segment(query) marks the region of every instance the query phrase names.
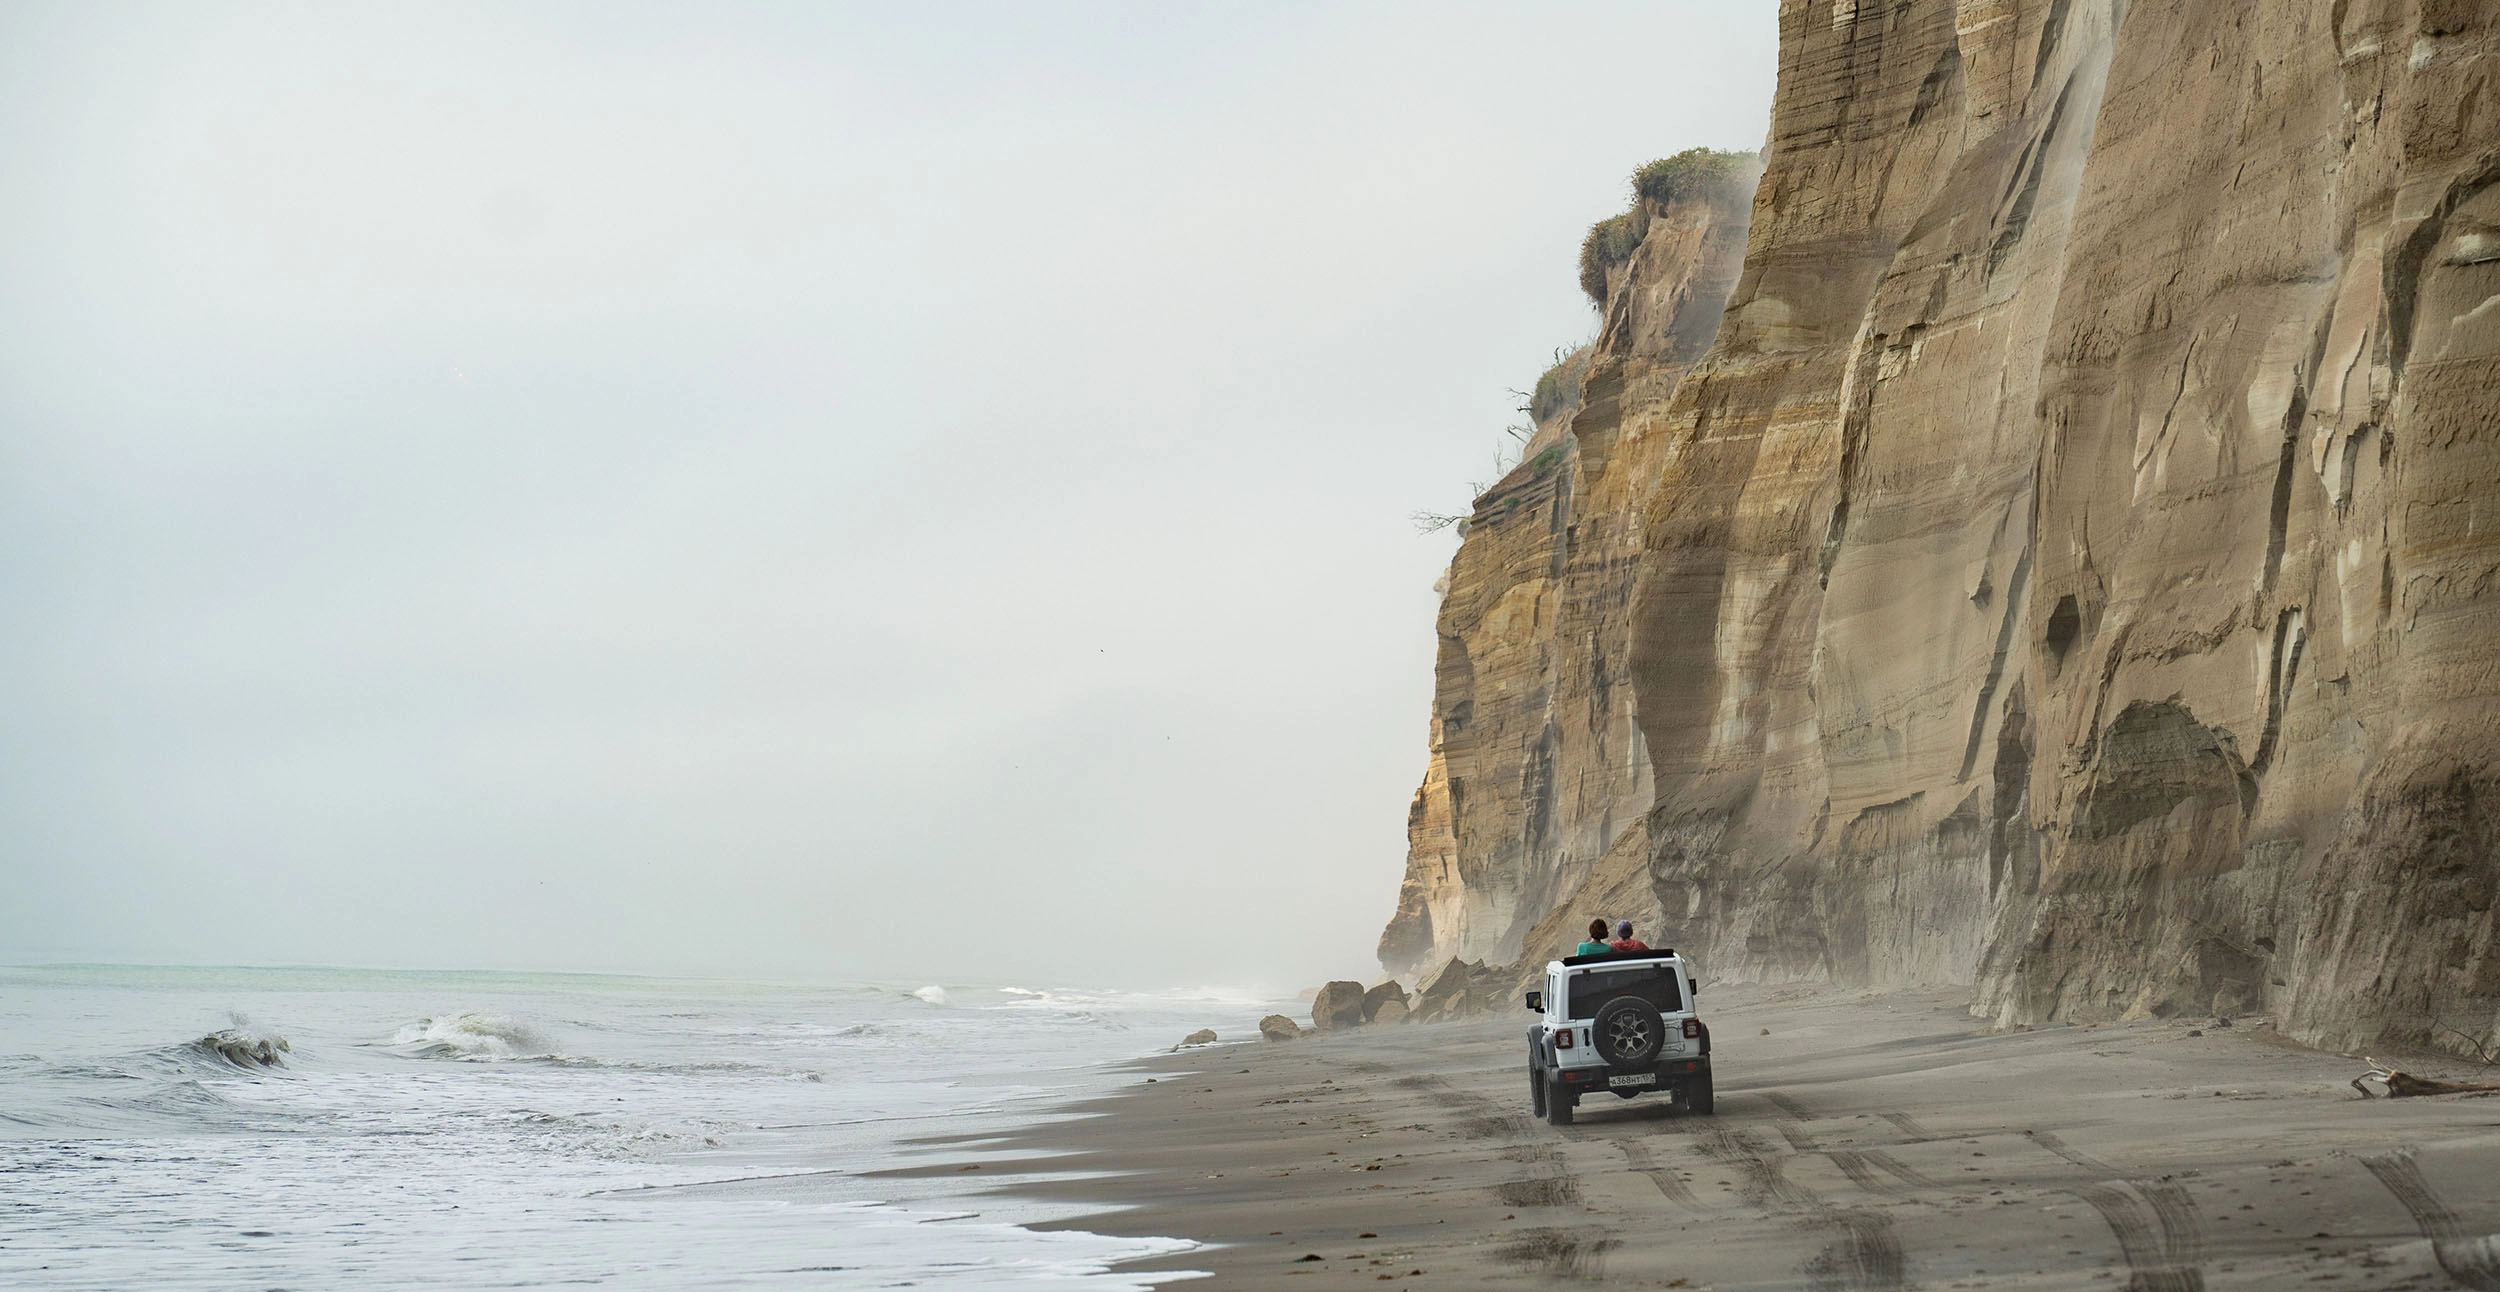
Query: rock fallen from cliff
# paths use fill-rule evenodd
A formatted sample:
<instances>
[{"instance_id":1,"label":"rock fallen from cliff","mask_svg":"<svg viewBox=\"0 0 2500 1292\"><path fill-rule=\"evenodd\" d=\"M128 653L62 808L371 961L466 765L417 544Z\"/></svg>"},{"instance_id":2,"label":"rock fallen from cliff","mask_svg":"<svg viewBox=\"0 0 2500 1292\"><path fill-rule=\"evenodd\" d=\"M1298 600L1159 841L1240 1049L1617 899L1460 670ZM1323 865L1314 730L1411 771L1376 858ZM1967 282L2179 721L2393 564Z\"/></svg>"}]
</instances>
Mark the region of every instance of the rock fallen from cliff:
<instances>
[{"instance_id":1,"label":"rock fallen from cliff","mask_svg":"<svg viewBox=\"0 0 2500 1292\"><path fill-rule=\"evenodd\" d=\"M1363 1018L1368 1022L1377 1022L1380 1010L1386 1005L1393 1002L1398 1005L1403 1013L1407 1004L1407 994L1403 986L1393 979L1375 985L1364 993L1362 1001Z\"/></svg>"},{"instance_id":2,"label":"rock fallen from cliff","mask_svg":"<svg viewBox=\"0 0 2500 1292\"><path fill-rule=\"evenodd\" d=\"M1180 1046L1188 1046L1212 1043L1219 1039L1218 1034L1212 1029L1201 1029L1188 1035L1180 1042Z\"/></svg>"},{"instance_id":3,"label":"rock fallen from cliff","mask_svg":"<svg viewBox=\"0 0 2500 1292\"><path fill-rule=\"evenodd\" d=\"M1361 1026L1366 1020L1365 1003L1365 990L1359 982L1348 980L1331 981L1320 988L1314 999L1311 1017L1316 1028L1324 1032Z\"/></svg>"},{"instance_id":4,"label":"rock fallen from cliff","mask_svg":"<svg viewBox=\"0 0 2500 1292\"><path fill-rule=\"evenodd\" d=\"M1388 1025L1403 1022L1409 1017L1408 1007L1403 998L1383 1000L1370 1021L1375 1026Z\"/></svg>"},{"instance_id":5,"label":"rock fallen from cliff","mask_svg":"<svg viewBox=\"0 0 2500 1292\"><path fill-rule=\"evenodd\" d=\"M1290 1017L1279 1014L1271 1014L1261 1019L1259 1027L1262 1038L1269 1041L1286 1041L1298 1039L1302 1033L1299 1025Z\"/></svg>"},{"instance_id":6,"label":"rock fallen from cliff","mask_svg":"<svg viewBox=\"0 0 2500 1292\"><path fill-rule=\"evenodd\" d=\"M1418 1022L1435 1022L1487 1015L1509 1007L1518 971L1512 967L1451 959L1420 981L1413 997L1409 1001L1409 1019Z\"/></svg>"},{"instance_id":7,"label":"rock fallen from cliff","mask_svg":"<svg viewBox=\"0 0 2500 1292\"><path fill-rule=\"evenodd\" d=\"M1455 1009L1464 999L1473 972L1482 966L1452 958L1424 976L1419 982L1410 1006L1411 1016L1416 1022L1433 1022L1456 1016Z\"/></svg>"}]
</instances>

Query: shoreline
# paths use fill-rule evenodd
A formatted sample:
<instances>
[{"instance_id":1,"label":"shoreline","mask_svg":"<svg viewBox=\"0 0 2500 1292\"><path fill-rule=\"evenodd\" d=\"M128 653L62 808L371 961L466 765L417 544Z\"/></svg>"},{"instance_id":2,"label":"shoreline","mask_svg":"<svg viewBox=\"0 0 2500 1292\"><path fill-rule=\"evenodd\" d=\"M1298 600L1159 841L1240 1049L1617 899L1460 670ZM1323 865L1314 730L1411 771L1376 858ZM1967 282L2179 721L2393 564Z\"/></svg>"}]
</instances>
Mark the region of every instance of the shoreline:
<instances>
[{"instance_id":1,"label":"shoreline","mask_svg":"<svg viewBox=\"0 0 2500 1292\"><path fill-rule=\"evenodd\" d=\"M1144 1289L1125 1261L1186 1251L1194 1244L1030 1227L1083 1209L968 1198L985 1186L978 1172L898 1180L877 1172L924 1163L926 1136L997 1140L1065 1118L1064 1105L1115 1090L1147 1043L1209 1024L1244 1035L1262 1006L1177 993L1037 993L1021 988L961 988L945 1006L906 986L835 989L592 978L481 983L469 976L337 970L239 969L0 969L18 1052L0 1058L0 1143L15 1170L0 1173L0 1287L371 1286L454 1249L514 1287L568 1284L997 1287L1048 1277L1105 1289Z\"/></svg>"},{"instance_id":2,"label":"shoreline","mask_svg":"<svg viewBox=\"0 0 2500 1292\"><path fill-rule=\"evenodd\" d=\"M1357 1030L1290 1042L1218 1045L1126 1063L1126 1083L1006 1135L927 1137L920 1149L945 1158L910 1175L984 1174L983 1196L1046 1204L1061 1217L1032 1228L1194 1240L1196 1249L1121 1265L1118 1272L1266 1287L1281 1278L1547 1286L1590 1281L1701 1288L2098 1288L2491 1286L2499 1267L2500 1155L2500 1106L2469 1096L2364 1101L2348 1086L2364 1063L2287 1044L2254 1018L2224 1027L2180 1020L1990 1033L1966 1013L1961 992L1726 986L1711 991L1719 1096L1716 1117L1691 1117L1658 1098L1587 1100L1569 1129L1529 1117L1522 1043L1527 1017Z\"/></svg>"}]
</instances>

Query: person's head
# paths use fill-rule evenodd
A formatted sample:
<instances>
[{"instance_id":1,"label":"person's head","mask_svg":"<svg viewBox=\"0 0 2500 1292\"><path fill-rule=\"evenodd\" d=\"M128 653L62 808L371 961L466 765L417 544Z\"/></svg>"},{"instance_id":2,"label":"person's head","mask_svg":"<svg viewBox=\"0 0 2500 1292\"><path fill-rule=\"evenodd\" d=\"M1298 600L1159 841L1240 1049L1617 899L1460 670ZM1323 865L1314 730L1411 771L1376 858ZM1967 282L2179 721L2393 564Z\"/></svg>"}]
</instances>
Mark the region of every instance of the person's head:
<instances>
[{"instance_id":1,"label":"person's head","mask_svg":"<svg viewBox=\"0 0 2500 1292\"><path fill-rule=\"evenodd\" d=\"M1607 925L1605 920L1601 917L1592 920L1589 929L1589 940L1602 941L1607 939Z\"/></svg>"},{"instance_id":2,"label":"person's head","mask_svg":"<svg viewBox=\"0 0 2500 1292\"><path fill-rule=\"evenodd\" d=\"M1633 926L1630 920L1619 920L1616 925L1616 938L1629 940L1633 935Z\"/></svg>"}]
</instances>

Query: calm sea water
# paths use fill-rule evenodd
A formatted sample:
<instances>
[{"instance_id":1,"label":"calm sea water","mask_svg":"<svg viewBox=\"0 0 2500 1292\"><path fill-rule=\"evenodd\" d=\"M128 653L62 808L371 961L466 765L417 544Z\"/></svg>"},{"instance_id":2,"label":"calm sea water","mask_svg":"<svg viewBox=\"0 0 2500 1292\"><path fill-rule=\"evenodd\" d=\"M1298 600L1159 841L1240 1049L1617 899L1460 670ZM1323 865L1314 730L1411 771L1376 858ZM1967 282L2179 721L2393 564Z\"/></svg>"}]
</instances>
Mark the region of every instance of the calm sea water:
<instances>
[{"instance_id":1,"label":"calm sea water","mask_svg":"<svg viewBox=\"0 0 2500 1292\"><path fill-rule=\"evenodd\" d=\"M1243 1037L1272 1003L1217 993L1152 995L935 985L821 989L587 976L84 967L0 970L0 1288L737 1287L1140 1288L1178 1276L1122 1274L1120 1262L1190 1249L1188 1241L1026 1230L1041 1209L962 1195L953 1181L873 1179L868 1171L931 1162L913 1138L1006 1130L1051 1116L1053 1102L1115 1080L1104 1064L1164 1049L1200 1026Z\"/></svg>"}]
</instances>

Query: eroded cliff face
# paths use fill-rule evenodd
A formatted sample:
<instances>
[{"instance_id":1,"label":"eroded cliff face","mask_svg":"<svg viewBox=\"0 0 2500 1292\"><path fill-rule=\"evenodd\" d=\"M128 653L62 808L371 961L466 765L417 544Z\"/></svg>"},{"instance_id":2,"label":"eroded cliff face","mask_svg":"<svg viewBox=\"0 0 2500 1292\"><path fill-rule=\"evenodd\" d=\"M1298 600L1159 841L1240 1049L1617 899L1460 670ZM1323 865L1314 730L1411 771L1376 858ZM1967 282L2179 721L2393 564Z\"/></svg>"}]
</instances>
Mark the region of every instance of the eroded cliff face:
<instances>
[{"instance_id":1,"label":"eroded cliff face","mask_svg":"<svg viewBox=\"0 0 2500 1292\"><path fill-rule=\"evenodd\" d=\"M1914 0L1882 6L1788 0L1768 171L1757 191L1743 270L1706 355L1674 381L1591 386L1571 434L1604 440L1636 543L1619 661L1652 787L1644 829L1625 830L1618 784L1607 811L1646 856L1589 872L1616 904L1647 898L1671 939L1720 977L1974 983L1976 1008L2004 1023L2269 1008L2293 1034L2325 1043L2492 1040L2500 993L2491 922L2500 881L2500 94L2491 93L2500 11L2468 0ZM1568 866L1482 865L1455 795L1449 873L1528 876L1408 957L1514 955L1529 925L1559 932L1588 916ZM1550 836L1587 837L1562 799ZM1570 523L1597 525L1592 485ZM1444 730L1436 767L1460 777Z\"/></svg>"},{"instance_id":2,"label":"eroded cliff face","mask_svg":"<svg viewBox=\"0 0 2500 1292\"><path fill-rule=\"evenodd\" d=\"M1602 858L1616 871L1645 869L1653 782L1626 670L1646 499L1659 478L1653 439L1625 440L1622 413L1664 405L1683 373L1706 349L1741 267L1748 213L1740 191L1732 201L1697 198L1639 205L1647 230L1627 263L1609 274L1604 320L1597 340L1565 365L1579 392L1541 422L1515 468L1478 498L1448 575L1440 621L1429 769L1409 811L1410 858L1398 912L1380 941L1381 960L1394 972L1415 972L1451 958L1502 963L1518 957L1528 930L1582 887Z\"/></svg>"}]
</instances>

